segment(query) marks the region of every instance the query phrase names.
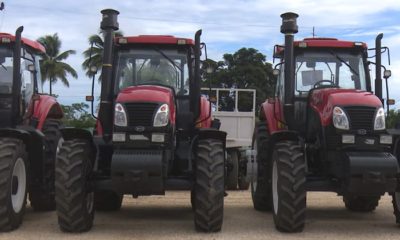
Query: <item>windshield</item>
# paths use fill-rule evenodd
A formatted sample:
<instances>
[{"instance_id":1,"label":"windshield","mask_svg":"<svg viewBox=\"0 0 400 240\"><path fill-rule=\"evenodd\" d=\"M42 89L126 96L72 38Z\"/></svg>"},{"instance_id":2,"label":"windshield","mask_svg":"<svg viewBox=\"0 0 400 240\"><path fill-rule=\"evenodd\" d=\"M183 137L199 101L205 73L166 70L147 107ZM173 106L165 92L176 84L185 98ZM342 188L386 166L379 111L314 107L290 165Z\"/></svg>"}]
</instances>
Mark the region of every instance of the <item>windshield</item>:
<instances>
[{"instance_id":1,"label":"windshield","mask_svg":"<svg viewBox=\"0 0 400 240\"><path fill-rule=\"evenodd\" d=\"M189 95L189 76L188 55L186 50L150 48L148 49L140 49L120 50L117 61L118 67L116 72L117 92L129 86L146 85L157 85L166 86L174 89L177 94L184 95Z\"/></svg>"},{"instance_id":2,"label":"windshield","mask_svg":"<svg viewBox=\"0 0 400 240\"><path fill-rule=\"evenodd\" d=\"M296 79L296 95L308 94L306 93L315 86L320 85L335 85L341 88L365 90L367 89L365 70L363 59L361 53L354 53L335 51L326 51L322 52L310 51L306 51L296 55L296 61L295 73Z\"/></svg>"},{"instance_id":3,"label":"windshield","mask_svg":"<svg viewBox=\"0 0 400 240\"><path fill-rule=\"evenodd\" d=\"M13 61L12 63L13 57L13 52L11 48L4 46L0 46L0 94L11 94L12 92L13 71Z\"/></svg>"}]
</instances>

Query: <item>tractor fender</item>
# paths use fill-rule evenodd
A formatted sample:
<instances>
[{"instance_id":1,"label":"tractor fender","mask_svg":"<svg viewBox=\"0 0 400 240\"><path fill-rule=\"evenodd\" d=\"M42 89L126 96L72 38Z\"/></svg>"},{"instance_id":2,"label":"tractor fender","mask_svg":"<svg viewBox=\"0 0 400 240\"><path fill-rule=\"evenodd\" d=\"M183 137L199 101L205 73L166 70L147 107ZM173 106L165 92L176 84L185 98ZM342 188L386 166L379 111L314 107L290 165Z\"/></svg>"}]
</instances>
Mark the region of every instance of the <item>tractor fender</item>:
<instances>
[{"instance_id":1,"label":"tractor fender","mask_svg":"<svg viewBox=\"0 0 400 240\"><path fill-rule=\"evenodd\" d=\"M87 130L78 128L70 127L66 127L68 128L63 128L60 130L63 138L64 140L81 139L89 140L92 144L93 142L93 137L91 132Z\"/></svg>"},{"instance_id":2,"label":"tractor fender","mask_svg":"<svg viewBox=\"0 0 400 240\"><path fill-rule=\"evenodd\" d=\"M29 144L31 136L29 132L25 130L19 129L6 128L2 128L1 130L0 128L0 137L7 137L21 139L26 145Z\"/></svg>"},{"instance_id":3,"label":"tractor fender","mask_svg":"<svg viewBox=\"0 0 400 240\"><path fill-rule=\"evenodd\" d=\"M222 141L224 144L225 145L227 133L226 132L211 128L200 128L202 129L198 129L198 133L197 138L198 140L207 139L214 139Z\"/></svg>"},{"instance_id":4,"label":"tractor fender","mask_svg":"<svg viewBox=\"0 0 400 240\"><path fill-rule=\"evenodd\" d=\"M212 115L210 102L203 96L202 96L200 100L200 115L197 121L198 123L197 127L198 126L200 128L209 128L211 127L212 119L211 115Z\"/></svg>"},{"instance_id":5,"label":"tractor fender","mask_svg":"<svg viewBox=\"0 0 400 240\"><path fill-rule=\"evenodd\" d=\"M42 130L44 123L47 118L61 119L64 115L61 107L54 97L47 95L40 95L40 96L39 100L36 100L34 110L33 117L38 120L37 130Z\"/></svg>"}]
</instances>

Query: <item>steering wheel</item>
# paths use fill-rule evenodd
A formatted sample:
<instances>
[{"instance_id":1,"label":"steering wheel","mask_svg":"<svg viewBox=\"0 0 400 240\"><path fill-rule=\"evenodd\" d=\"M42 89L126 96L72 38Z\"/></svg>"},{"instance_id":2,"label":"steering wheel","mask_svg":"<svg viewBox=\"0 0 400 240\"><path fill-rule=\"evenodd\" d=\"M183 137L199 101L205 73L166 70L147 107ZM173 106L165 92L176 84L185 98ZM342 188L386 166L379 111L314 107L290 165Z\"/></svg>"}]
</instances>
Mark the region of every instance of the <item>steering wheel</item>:
<instances>
[{"instance_id":1,"label":"steering wheel","mask_svg":"<svg viewBox=\"0 0 400 240\"><path fill-rule=\"evenodd\" d=\"M329 87L337 87L337 85L333 82L330 80L321 80L319 81L314 84L314 88ZM329 85L326 85L322 83L329 83Z\"/></svg>"}]
</instances>

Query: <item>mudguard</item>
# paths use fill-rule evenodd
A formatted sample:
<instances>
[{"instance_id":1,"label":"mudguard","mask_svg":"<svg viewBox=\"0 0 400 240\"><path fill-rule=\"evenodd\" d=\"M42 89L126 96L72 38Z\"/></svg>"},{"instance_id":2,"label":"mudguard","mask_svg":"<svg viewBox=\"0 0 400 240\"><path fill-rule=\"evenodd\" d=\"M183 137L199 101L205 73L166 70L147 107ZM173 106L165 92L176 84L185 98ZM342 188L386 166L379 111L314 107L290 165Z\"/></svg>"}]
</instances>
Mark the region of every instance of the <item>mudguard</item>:
<instances>
[{"instance_id":1,"label":"mudguard","mask_svg":"<svg viewBox=\"0 0 400 240\"><path fill-rule=\"evenodd\" d=\"M54 97L47 95L40 95L40 96L39 100L36 100L35 103L33 117L34 118L38 120L37 130L42 130L44 123L47 118L61 119L63 116L63 112L61 107Z\"/></svg>"}]
</instances>

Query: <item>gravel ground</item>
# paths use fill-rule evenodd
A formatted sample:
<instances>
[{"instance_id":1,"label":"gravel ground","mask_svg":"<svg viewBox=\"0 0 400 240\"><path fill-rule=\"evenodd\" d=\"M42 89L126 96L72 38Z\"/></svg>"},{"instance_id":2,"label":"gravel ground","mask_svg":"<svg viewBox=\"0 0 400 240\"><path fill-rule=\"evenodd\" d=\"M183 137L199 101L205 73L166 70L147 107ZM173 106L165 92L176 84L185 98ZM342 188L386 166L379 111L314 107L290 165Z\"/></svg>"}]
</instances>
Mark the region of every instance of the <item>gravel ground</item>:
<instances>
[{"instance_id":1,"label":"gravel ground","mask_svg":"<svg viewBox=\"0 0 400 240\"><path fill-rule=\"evenodd\" d=\"M270 239L278 240L283 239L377 239L400 239L400 227L396 226L390 197L386 196L381 199L379 207L373 213L353 213L346 210L341 198L332 193L309 193L307 201L308 206L306 226L303 233L293 234L281 234L274 229L271 213L258 212L253 209L249 191L238 191L236 192L229 192L229 196L225 198L225 205L224 224L222 232L213 234L196 233L194 229L193 220L190 203L190 194L186 192L170 192L165 196L140 197L135 199L126 196L121 211L112 213L105 213L97 212L93 229L89 233L77 234L62 233L59 229L55 212L45 213L37 213L28 208L23 224L20 229L9 233L0 233L0 239L47 239L51 240L56 239L149 239Z\"/></svg>"}]
</instances>

